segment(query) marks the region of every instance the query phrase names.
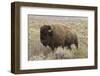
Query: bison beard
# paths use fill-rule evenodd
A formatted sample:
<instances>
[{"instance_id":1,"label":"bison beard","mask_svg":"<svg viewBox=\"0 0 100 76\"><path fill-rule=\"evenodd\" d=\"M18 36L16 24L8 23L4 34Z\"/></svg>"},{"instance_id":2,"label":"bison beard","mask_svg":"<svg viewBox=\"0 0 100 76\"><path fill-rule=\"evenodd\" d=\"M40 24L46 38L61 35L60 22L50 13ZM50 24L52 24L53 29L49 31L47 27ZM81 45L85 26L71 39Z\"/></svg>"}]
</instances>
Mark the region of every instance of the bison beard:
<instances>
[{"instance_id":1,"label":"bison beard","mask_svg":"<svg viewBox=\"0 0 100 76\"><path fill-rule=\"evenodd\" d=\"M45 47L48 46L53 50L56 48L59 48L57 47L62 46L62 48L67 47L69 47L67 48L71 50L71 45L74 44L75 44L76 48L78 48L78 40L77 36L74 32L73 33L71 29L66 26L60 25L43 25L40 29L40 38L41 42Z\"/></svg>"}]
</instances>

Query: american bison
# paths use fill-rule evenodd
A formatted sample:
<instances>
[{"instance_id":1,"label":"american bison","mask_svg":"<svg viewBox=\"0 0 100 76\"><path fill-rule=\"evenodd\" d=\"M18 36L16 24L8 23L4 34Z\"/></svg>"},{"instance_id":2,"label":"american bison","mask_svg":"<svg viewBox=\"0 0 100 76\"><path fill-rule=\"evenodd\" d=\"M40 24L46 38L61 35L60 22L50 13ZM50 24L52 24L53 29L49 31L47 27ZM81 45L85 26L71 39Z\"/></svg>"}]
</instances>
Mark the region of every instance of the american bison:
<instances>
[{"instance_id":1,"label":"american bison","mask_svg":"<svg viewBox=\"0 0 100 76\"><path fill-rule=\"evenodd\" d=\"M78 38L76 34L74 33L76 32L72 32L74 31L70 28L66 26L62 25L43 25L42 27L41 25L40 32L40 40L41 42L45 47L48 46L53 50L56 48L58 48L60 45L63 49L65 47L69 47L67 48L71 50L71 45L74 44L75 44L76 48L78 48Z\"/></svg>"}]
</instances>

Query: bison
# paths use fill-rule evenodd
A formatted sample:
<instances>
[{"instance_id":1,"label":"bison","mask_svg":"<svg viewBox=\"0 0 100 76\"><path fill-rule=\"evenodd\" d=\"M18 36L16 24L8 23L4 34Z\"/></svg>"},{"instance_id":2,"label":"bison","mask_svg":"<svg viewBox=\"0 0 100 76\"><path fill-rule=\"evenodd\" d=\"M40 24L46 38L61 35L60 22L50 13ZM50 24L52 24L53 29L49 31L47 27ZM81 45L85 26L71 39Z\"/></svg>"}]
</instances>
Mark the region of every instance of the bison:
<instances>
[{"instance_id":1,"label":"bison","mask_svg":"<svg viewBox=\"0 0 100 76\"><path fill-rule=\"evenodd\" d=\"M72 32L74 31L70 28L66 26L62 25L44 25L40 27L40 40L41 42L45 47L48 46L53 50L56 48L60 47L59 46L63 48L65 47L69 47L67 48L71 50L72 49L71 46L73 44L75 44L76 48L78 48L78 38L75 32Z\"/></svg>"}]
</instances>

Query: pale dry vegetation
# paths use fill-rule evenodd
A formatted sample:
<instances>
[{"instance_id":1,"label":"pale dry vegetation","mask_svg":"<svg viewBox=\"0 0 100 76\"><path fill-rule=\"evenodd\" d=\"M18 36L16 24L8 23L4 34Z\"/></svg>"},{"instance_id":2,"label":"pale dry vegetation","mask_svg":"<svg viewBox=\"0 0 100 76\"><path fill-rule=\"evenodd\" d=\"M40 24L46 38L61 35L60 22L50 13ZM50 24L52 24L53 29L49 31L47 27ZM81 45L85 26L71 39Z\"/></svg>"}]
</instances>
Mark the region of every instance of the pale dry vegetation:
<instances>
[{"instance_id":1,"label":"pale dry vegetation","mask_svg":"<svg viewBox=\"0 0 100 76\"><path fill-rule=\"evenodd\" d=\"M88 18L82 17L64 17L56 16L58 17L54 16L40 16L32 15L28 15L28 22L29 20L28 29L28 60L44 60L59 59L68 59L83 58L87 58L88 56ZM52 50L48 47L43 46L40 41L40 27L45 24L50 24L48 25L55 24L65 25L71 28L76 32L78 36L79 47L77 50L73 44L72 46L72 50L70 50L66 48L63 49L60 47L54 50L56 51L52 52Z\"/></svg>"}]
</instances>

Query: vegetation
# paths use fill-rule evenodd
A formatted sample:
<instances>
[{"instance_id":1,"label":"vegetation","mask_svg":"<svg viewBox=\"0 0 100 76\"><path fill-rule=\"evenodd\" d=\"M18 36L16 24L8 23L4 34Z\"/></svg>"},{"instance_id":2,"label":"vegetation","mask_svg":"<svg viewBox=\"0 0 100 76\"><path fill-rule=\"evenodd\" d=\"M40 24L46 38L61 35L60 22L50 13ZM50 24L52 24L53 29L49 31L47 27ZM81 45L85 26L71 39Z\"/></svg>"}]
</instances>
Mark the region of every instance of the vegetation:
<instances>
[{"instance_id":1,"label":"vegetation","mask_svg":"<svg viewBox=\"0 0 100 76\"><path fill-rule=\"evenodd\" d=\"M44 16L28 15L28 22L29 20L28 29L28 60L44 60L59 59L68 59L83 58L87 58L88 56L88 18L84 17L68 17L52 16ZM50 24L48 25L57 24L65 25L71 28L75 31L78 36L79 47L77 50L74 45L70 46L72 47L72 50L69 50L66 46L64 49L60 47L54 50L56 51L52 52L52 51L48 46L46 47L41 44L40 39L40 27L45 24Z\"/></svg>"}]
</instances>

